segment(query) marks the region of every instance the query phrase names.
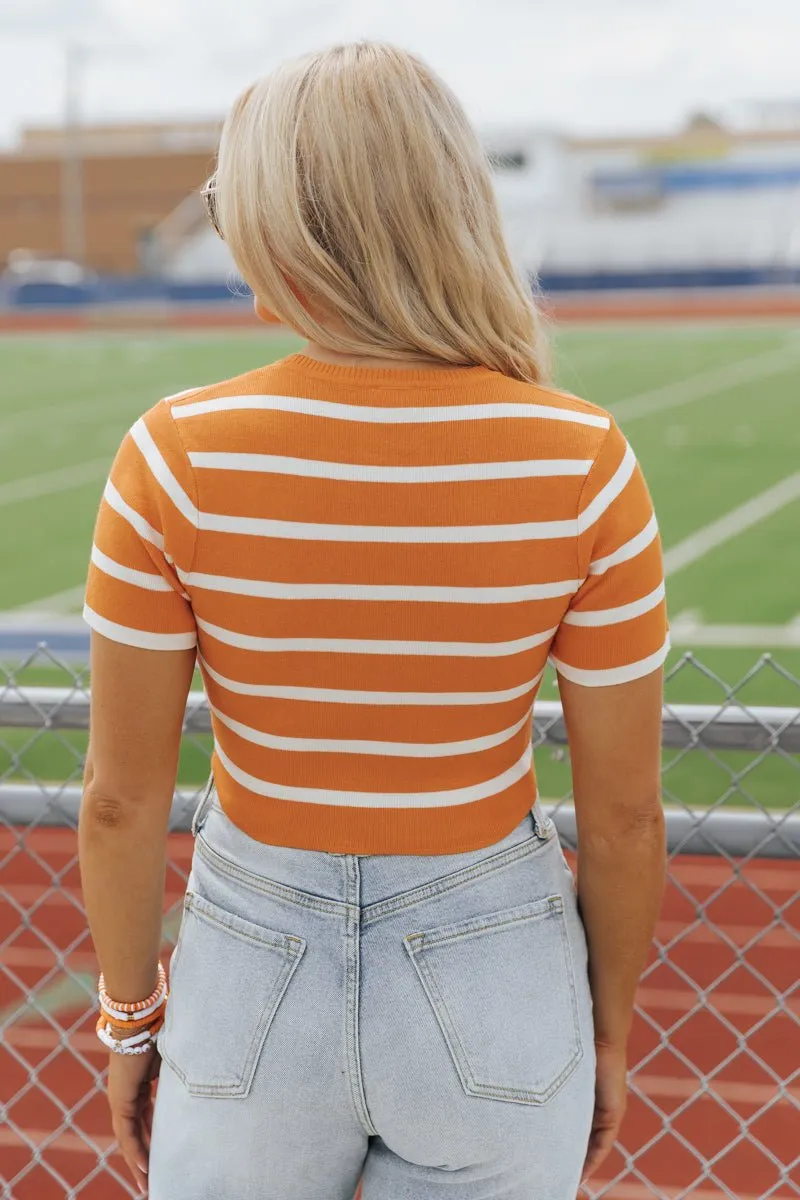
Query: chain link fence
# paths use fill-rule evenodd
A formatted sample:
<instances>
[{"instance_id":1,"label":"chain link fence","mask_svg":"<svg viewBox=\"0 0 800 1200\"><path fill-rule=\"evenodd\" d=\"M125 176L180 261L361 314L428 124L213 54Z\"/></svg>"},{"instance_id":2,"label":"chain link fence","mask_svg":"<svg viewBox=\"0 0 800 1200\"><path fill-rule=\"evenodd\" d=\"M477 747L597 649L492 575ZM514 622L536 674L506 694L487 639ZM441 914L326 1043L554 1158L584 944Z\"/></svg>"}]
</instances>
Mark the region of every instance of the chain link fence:
<instances>
[{"instance_id":1,"label":"chain link fence","mask_svg":"<svg viewBox=\"0 0 800 1200\"><path fill-rule=\"evenodd\" d=\"M784 1200L800 1196L800 906L797 861L800 851L800 681L766 654L736 683L726 682L691 654L669 671L664 712L664 789L670 858L668 887L653 952L640 986L631 1049L629 1110L618 1145L585 1195L623 1200L729 1197L733 1200ZM89 708L88 672L42 646L12 669L0 667L0 1179L5 1200L106 1199L137 1195L111 1137L104 1096L106 1052L94 1035L96 969L79 888L76 828ZM192 850L189 823L208 770L211 739L206 697L198 690L188 703L179 779L171 820L164 959L176 939ZM533 728L541 793L568 849L576 845L561 705L543 700L536 705Z\"/></svg>"}]
</instances>

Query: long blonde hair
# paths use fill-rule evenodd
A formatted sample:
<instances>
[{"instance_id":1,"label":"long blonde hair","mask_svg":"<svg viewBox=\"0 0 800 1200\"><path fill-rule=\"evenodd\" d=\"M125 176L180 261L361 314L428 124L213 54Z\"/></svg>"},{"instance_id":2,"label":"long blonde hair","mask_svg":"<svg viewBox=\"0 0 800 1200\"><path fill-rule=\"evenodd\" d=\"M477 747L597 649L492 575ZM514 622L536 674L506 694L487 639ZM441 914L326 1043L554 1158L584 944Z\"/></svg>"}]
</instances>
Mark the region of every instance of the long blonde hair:
<instances>
[{"instance_id":1,"label":"long blonde hair","mask_svg":"<svg viewBox=\"0 0 800 1200\"><path fill-rule=\"evenodd\" d=\"M452 364L478 364L528 382L542 382L547 373L547 357L541 322L529 287L516 275L504 238L488 160L461 106L449 88L416 56L381 42L341 45L287 63L249 88L237 100L223 128L214 185L217 219L237 266L261 303L281 320L323 346L341 353L407 359L428 357ZM334 331L312 313L333 312L338 318Z\"/></svg>"}]
</instances>

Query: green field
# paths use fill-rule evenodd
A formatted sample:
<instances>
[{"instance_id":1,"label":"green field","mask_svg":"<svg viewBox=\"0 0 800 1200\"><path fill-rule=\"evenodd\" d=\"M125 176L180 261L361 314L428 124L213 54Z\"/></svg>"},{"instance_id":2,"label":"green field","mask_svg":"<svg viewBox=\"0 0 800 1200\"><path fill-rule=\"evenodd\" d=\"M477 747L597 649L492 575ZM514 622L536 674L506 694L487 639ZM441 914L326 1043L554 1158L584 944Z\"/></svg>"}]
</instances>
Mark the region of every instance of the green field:
<instances>
[{"instance_id":1,"label":"green field","mask_svg":"<svg viewBox=\"0 0 800 1200\"><path fill-rule=\"evenodd\" d=\"M657 509L665 548L674 646L669 666L678 668L666 695L674 702L720 702L730 687L748 704L800 705L800 418L800 333L788 324L704 324L654 326L601 326L561 331L554 346L557 384L614 411L643 465ZM97 506L111 458L128 426L162 396L239 373L289 352L297 344L287 336L271 334L162 334L140 333L0 338L0 628L10 612L33 608L48 613L78 613ZM716 763L693 754L668 774L685 800L718 799L738 756L727 754ZM780 806L796 802L799 777L794 765L773 757L753 773L758 798ZM50 741L26 750L26 768L51 780L64 774L73 752ZM554 794L566 785L566 767L544 752L538 758L545 791ZM202 754L187 752L182 775L194 779L205 769ZM38 670L25 676L31 682L65 682L59 673ZM0 741L19 750L24 735L0 731ZM773 658L739 688L767 652ZM555 699L554 681L548 678L541 696ZM0 778L11 767L0 749ZM80 750L79 736L64 739ZM695 659L678 667L688 652Z\"/></svg>"}]
</instances>

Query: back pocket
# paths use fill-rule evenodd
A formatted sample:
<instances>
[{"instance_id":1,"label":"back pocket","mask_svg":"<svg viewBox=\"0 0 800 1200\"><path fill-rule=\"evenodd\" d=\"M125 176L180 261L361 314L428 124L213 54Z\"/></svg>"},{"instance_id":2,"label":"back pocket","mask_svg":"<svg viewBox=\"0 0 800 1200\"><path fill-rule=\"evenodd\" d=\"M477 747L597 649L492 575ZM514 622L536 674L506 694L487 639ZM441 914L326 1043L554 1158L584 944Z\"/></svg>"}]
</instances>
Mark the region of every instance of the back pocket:
<instances>
[{"instance_id":1,"label":"back pocket","mask_svg":"<svg viewBox=\"0 0 800 1200\"><path fill-rule=\"evenodd\" d=\"M573 966L561 895L555 895L523 905L404 937L404 943L443 1034L465 1093L470 1095L537 1105L547 1102L574 1072L583 1054Z\"/></svg>"},{"instance_id":2,"label":"back pocket","mask_svg":"<svg viewBox=\"0 0 800 1200\"><path fill-rule=\"evenodd\" d=\"M302 938L270 930L223 909L195 893L187 892L180 932L170 971L170 990L164 1027L158 1036L158 1051L194 1096L242 1097L248 1095L268 1030L307 945Z\"/></svg>"}]
</instances>

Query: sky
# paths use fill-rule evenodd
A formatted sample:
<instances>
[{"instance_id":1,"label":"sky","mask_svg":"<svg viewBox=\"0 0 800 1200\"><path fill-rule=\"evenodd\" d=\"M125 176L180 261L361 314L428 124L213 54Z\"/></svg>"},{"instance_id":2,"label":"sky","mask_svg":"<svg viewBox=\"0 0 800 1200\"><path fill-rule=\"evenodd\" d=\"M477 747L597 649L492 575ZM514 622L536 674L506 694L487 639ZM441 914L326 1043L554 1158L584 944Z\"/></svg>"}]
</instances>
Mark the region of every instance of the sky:
<instances>
[{"instance_id":1,"label":"sky","mask_svg":"<svg viewBox=\"0 0 800 1200\"><path fill-rule=\"evenodd\" d=\"M378 36L423 55L457 91L475 122L485 126L518 123L582 133L663 131L678 128L695 109L725 115L751 100L800 100L797 48L800 37L800 0L524 0L0 0L0 146L12 146L22 124L58 123L63 111L65 46L84 46L80 84L81 115L87 122L186 117L221 117L242 87L284 58L339 41Z\"/></svg>"}]
</instances>

